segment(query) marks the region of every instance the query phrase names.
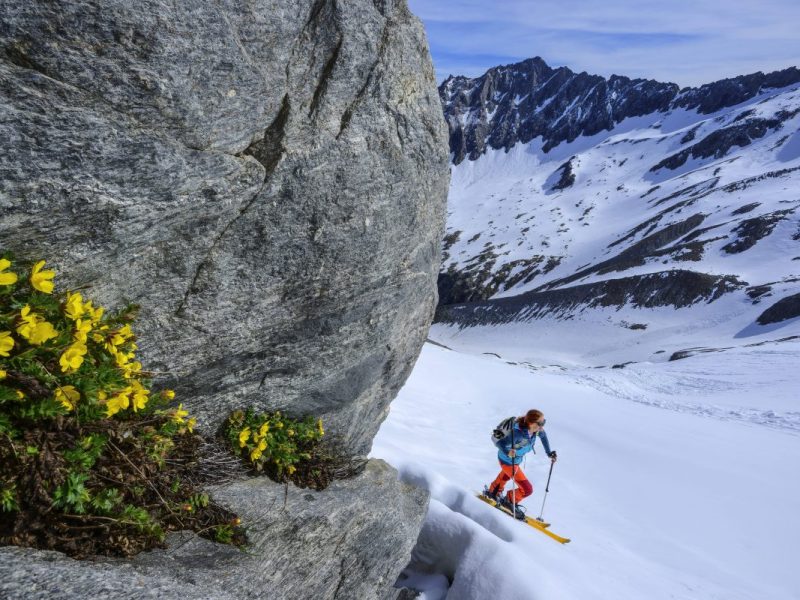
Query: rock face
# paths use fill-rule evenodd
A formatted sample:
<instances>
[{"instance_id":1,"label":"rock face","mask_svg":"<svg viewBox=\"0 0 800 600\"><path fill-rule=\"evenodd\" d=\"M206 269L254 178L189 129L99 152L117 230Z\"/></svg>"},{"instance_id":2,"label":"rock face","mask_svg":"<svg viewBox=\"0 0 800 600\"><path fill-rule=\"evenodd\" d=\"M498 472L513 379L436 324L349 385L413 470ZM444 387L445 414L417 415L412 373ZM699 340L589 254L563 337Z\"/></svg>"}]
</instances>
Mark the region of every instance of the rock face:
<instances>
[{"instance_id":1,"label":"rock face","mask_svg":"<svg viewBox=\"0 0 800 600\"><path fill-rule=\"evenodd\" d=\"M202 539L191 533L172 534L167 550L140 554L132 561L77 562L58 553L11 547L0 548L3 576L0 580L0 596L12 600L94 598L135 599L154 596L165 600L266 598L377 599L395 598L400 591L391 587L409 557L426 512L428 493L398 481L394 470L381 461L370 461L362 474L350 480L336 482L322 493L290 487L286 496L284 486L261 478L240 481L212 491L215 498L237 512L247 524L252 545L246 553Z\"/></svg>"},{"instance_id":2,"label":"rock face","mask_svg":"<svg viewBox=\"0 0 800 600\"><path fill-rule=\"evenodd\" d=\"M788 86L800 81L800 70L794 67L769 74L758 73L722 80L695 88L680 89L676 84L614 75L609 78L572 71L564 66L553 70L540 57L514 64L494 67L478 78L450 77L440 85L439 91L450 132L450 148L455 165L466 159L476 160L490 148L507 150L519 143L527 143L541 135L543 152L547 152L562 142L570 142L581 136L590 136L612 128L626 118L682 108L708 114L753 98L763 90ZM709 140L695 148L694 153L701 155L707 146L713 145L712 153L718 151L719 143L747 145L751 139L763 136L767 128L775 127L775 123L753 120L730 130L724 140Z\"/></svg>"},{"instance_id":3,"label":"rock face","mask_svg":"<svg viewBox=\"0 0 800 600\"><path fill-rule=\"evenodd\" d=\"M111 308L131 300L143 306L138 328L140 352L147 368L174 374L169 384L209 431L232 409L244 406L320 415L354 453L366 453L390 401L412 368L432 317L448 180L446 134L423 28L402 0L309 0L238 3L72 0L56 3L0 0L0 137L5 141L0 166L0 246L28 259L46 258L59 271L62 286L91 286L86 294Z\"/></svg>"},{"instance_id":4,"label":"rock face","mask_svg":"<svg viewBox=\"0 0 800 600\"><path fill-rule=\"evenodd\" d=\"M783 298L776 302L766 310L757 318L757 322L762 325L777 323L800 316L800 292Z\"/></svg>"}]
</instances>

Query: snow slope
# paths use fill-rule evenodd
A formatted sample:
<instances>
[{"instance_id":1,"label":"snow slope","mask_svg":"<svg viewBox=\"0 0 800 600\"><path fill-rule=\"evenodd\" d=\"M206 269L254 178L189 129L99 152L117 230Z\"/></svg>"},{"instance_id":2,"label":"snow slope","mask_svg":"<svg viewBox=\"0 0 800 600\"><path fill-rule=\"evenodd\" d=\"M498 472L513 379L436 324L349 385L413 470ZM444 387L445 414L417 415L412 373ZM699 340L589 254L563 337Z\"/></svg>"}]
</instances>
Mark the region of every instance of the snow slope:
<instances>
[{"instance_id":1,"label":"snow slope","mask_svg":"<svg viewBox=\"0 0 800 600\"><path fill-rule=\"evenodd\" d=\"M740 417L749 410L761 414L769 404L788 412L797 393L792 376L800 358L800 344L785 344L777 355L765 346L738 349L735 365L721 352L669 363L654 363L635 369L594 369L572 365L521 364L506 357L501 336L482 348L500 356L481 354L474 338L458 352L428 343L374 442L373 453L399 468L402 478L432 490L431 506L411 565L400 583L423 590L425 599L476 600L501 597L572 600L635 598L661 599L788 600L800 596L798 495L800 491L800 436L797 428ZM565 547L471 497L495 477L498 465L488 436L497 421L533 407L544 410L551 444L559 453L544 513L555 531L573 538ZM534 496L526 502L530 514L539 514L549 463L541 452L526 460L525 470L535 487ZM512 345L509 355L521 353Z\"/></svg>"}]
</instances>

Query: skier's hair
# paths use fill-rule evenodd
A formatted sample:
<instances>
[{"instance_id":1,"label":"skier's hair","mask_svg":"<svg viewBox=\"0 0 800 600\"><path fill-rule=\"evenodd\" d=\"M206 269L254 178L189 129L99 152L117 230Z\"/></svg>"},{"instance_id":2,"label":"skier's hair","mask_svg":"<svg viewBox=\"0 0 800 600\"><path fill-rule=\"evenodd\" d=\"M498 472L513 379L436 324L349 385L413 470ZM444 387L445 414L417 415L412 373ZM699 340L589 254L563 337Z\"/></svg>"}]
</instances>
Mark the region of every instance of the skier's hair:
<instances>
[{"instance_id":1,"label":"skier's hair","mask_svg":"<svg viewBox=\"0 0 800 600\"><path fill-rule=\"evenodd\" d=\"M531 409L523 416L518 417L517 422L520 427L526 427L533 423L537 423L544 416L542 412L536 409Z\"/></svg>"}]
</instances>

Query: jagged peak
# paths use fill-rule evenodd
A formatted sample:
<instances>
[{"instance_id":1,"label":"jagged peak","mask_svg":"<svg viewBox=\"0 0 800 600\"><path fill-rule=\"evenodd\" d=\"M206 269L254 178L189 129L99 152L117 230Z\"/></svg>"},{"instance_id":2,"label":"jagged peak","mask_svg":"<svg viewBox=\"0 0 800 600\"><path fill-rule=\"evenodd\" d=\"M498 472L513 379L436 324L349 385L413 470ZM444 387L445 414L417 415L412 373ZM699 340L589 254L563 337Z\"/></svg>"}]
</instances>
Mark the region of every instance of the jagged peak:
<instances>
[{"instance_id":1,"label":"jagged peak","mask_svg":"<svg viewBox=\"0 0 800 600\"><path fill-rule=\"evenodd\" d=\"M615 74L605 77L583 71L577 73L564 66L551 68L542 57L537 56L519 62L492 67L479 77L449 76L438 89L450 130L450 144L455 165L467 158L474 161L489 148L507 150L519 143L526 143L537 137L543 139L543 151L547 152L562 142L571 141L582 135L593 135L603 130L609 130L626 118L677 109L694 110L701 114L710 114L753 98L767 89L780 88L800 82L800 70L794 67L765 74L761 72L720 80L695 88L681 88L675 83Z\"/></svg>"}]
</instances>

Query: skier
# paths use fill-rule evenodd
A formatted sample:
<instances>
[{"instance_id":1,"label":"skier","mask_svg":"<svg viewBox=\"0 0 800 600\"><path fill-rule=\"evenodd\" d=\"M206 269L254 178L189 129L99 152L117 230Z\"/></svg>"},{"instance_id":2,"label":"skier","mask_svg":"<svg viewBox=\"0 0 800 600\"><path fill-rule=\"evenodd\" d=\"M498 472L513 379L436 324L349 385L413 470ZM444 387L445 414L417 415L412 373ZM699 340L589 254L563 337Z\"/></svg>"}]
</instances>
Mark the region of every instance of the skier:
<instances>
[{"instance_id":1,"label":"skier","mask_svg":"<svg viewBox=\"0 0 800 600\"><path fill-rule=\"evenodd\" d=\"M532 450L537 436L541 439L547 456L554 464L557 459L557 452L551 451L547 436L543 428L546 422L542 411L531 409L523 416L515 418L511 417L500 423L492 434L492 440L498 448L498 457L501 468L501 472L485 491L485 495L499 504L516 513L518 518L524 519L524 513L518 505L521 500L533 493L533 487L519 466L526 454ZM512 477L518 486L504 497L502 493L505 486Z\"/></svg>"}]
</instances>

